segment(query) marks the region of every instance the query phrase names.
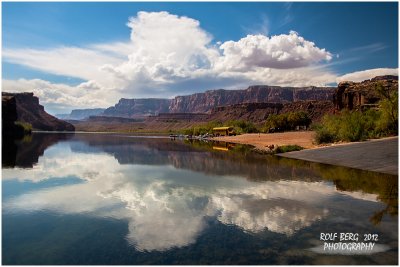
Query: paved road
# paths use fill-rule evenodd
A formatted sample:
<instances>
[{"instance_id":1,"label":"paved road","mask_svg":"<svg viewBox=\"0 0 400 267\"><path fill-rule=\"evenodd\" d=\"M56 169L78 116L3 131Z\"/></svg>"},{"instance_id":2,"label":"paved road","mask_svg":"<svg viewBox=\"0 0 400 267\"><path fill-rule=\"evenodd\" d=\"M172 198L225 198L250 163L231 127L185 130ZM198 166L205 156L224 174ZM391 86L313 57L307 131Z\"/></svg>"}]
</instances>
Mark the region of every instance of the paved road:
<instances>
[{"instance_id":1,"label":"paved road","mask_svg":"<svg viewBox=\"0 0 400 267\"><path fill-rule=\"evenodd\" d=\"M398 175L398 137L390 137L390 138L347 144L339 145L328 147L291 152L280 154L280 156L284 157L297 159L328 164L337 165L366 170L397 175Z\"/></svg>"}]
</instances>

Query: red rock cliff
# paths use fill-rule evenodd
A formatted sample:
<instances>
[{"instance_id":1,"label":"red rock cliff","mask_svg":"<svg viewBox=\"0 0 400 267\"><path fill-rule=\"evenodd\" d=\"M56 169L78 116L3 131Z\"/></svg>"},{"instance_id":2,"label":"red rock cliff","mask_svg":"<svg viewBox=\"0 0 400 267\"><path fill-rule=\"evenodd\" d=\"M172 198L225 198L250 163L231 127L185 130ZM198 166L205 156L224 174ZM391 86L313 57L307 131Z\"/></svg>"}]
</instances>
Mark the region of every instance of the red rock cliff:
<instances>
[{"instance_id":1,"label":"red rock cliff","mask_svg":"<svg viewBox=\"0 0 400 267\"><path fill-rule=\"evenodd\" d=\"M290 87L268 86L251 86L244 90L225 90L223 89L207 91L203 93L199 93L185 96L178 96L173 99L169 107L169 112L189 112L196 113L209 112L214 108L218 106L223 106L244 103L264 103L268 102L273 103L284 103L305 100L331 100L334 92L336 88L330 87L312 87L298 88Z\"/></svg>"},{"instance_id":2,"label":"red rock cliff","mask_svg":"<svg viewBox=\"0 0 400 267\"><path fill-rule=\"evenodd\" d=\"M345 81L339 83L334 95L333 98L334 105L336 110L340 110L345 108L350 110L363 108L365 106L369 106L377 104L381 98L381 96L377 89L380 86L384 92L390 92L394 90L398 90L398 76L392 76L388 75L386 76L378 76L370 80L366 80L362 82L357 82Z\"/></svg>"},{"instance_id":3,"label":"red rock cliff","mask_svg":"<svg viewBox=\"0 0 400 267\"><path fill-rule=\"evenodd\" d=\"M74 126L71 124L64 121L60 120L53 116L49 114L45 111L43 106L39 104L39 99L32 94L34 93L12 93L2 92L3 108L4 110L4 103L9 102L15 103L17 120L20 121L30 123L35 130L56 131L74 131Z\"/></svg>"}]
</instances>

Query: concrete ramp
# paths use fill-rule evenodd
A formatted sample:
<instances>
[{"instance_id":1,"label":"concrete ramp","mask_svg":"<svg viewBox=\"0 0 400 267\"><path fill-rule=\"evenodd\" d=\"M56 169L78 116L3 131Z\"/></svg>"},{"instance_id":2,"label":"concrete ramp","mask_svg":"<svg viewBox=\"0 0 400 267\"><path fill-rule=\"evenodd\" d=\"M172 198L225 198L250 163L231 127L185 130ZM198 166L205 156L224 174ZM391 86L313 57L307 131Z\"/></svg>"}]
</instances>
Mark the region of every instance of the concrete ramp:
<instances>
[{"instance_id":1,"label":"concrete ramp","mask_svg":"<svg viewBox=\"0 0 400 267\"><path fill-rule=\"evenodd\" d=\"M398 137L390 137L387 138L362 142L343 144L320 148L278 154L278 156L315 162L334 165L344 166L352 168L396 175L398 175Z\"/></svg>"}]
</instances>

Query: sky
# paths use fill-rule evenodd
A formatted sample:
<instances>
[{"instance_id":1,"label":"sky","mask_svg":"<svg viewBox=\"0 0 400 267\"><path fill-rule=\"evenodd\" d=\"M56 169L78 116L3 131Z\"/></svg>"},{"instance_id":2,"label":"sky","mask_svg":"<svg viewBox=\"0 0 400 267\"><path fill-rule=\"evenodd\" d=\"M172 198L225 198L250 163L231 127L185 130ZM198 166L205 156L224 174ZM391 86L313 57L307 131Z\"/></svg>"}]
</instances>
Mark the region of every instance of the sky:
<instances>
[{"instance_id":1,"label":"sky","mask_svg":"<svg viewBox=\"0 0 400 267\"><path fill-rule=\"evenodd\" d=\"M104 108L115 105L120 98L167 98L215 89L241 89L257 84L287 86L334 86L342 80L360 81L380 75L398 74L398 2L392 2L186 2L2 2L2 90L13 92L33 91L50 114L67 113L76 108Z\"/></svg>"}]
</instances>

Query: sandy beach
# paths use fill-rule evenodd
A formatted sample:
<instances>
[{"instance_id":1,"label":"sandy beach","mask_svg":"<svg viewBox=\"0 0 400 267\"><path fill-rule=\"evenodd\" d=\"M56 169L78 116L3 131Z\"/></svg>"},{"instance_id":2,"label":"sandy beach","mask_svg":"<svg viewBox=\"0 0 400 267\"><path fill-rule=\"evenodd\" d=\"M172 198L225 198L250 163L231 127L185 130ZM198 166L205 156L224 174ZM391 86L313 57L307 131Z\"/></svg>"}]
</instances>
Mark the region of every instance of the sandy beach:
<instances>
[{"instance_id":1,"label":"sandy beach","mask_svg":"<svg viewBox=\"0 0 400 267\"><path fill-rule=\"evenodd\" d=\"M313 143L315 132L311 131L300 131L298 132L270 133L271 134L244 134L236 136L229 136L217 137L213 138L213 140L230 142L243 144L247 144L252 145L261 150L265 150L267 146L272 145L276 145L280 146L285 145L298 145L305 148L313 148L317 146Z\"/></svg>"}]
</instances>

